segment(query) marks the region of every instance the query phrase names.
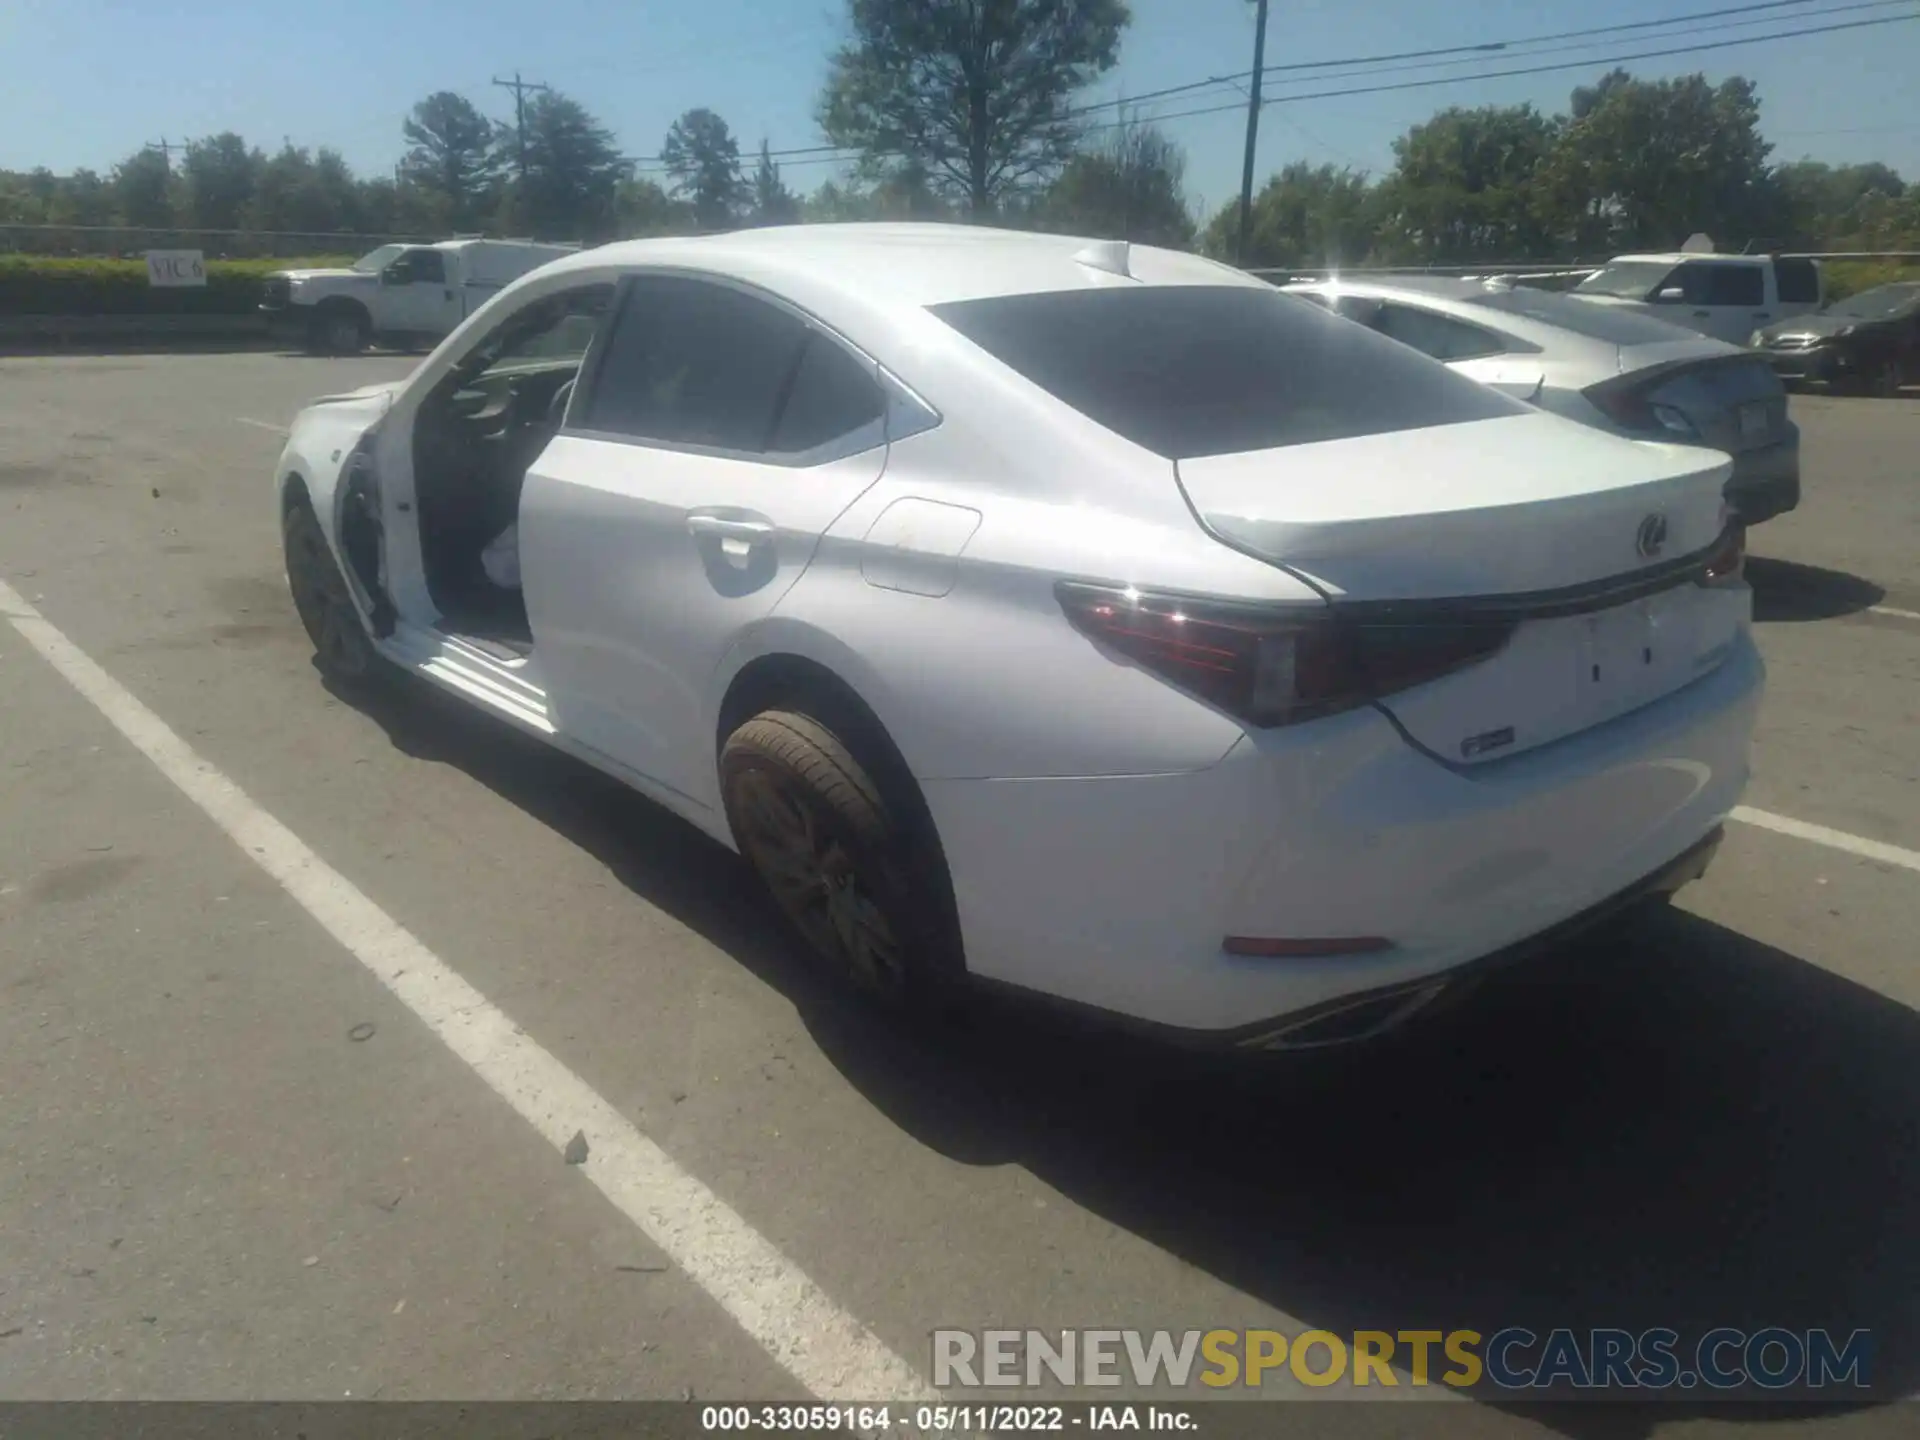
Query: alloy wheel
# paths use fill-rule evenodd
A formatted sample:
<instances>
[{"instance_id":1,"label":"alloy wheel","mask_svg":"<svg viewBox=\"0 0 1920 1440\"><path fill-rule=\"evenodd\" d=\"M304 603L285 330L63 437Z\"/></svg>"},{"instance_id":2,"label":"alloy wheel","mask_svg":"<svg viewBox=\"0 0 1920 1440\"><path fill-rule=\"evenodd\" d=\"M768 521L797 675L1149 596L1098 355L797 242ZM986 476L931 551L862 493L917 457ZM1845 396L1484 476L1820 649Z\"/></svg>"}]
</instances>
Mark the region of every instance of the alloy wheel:
<instances>
[{"instance_id":1,"label":"alloy wheel","mask_svg":"<svg viewBox=\"0 0 1920 1440\"><path fill-rule=\"evenodd\" d=\"M364 679L371 670L373 655L343 579L314 517L303 509L288 520L286 552L288 582L297 613L314 646L322 669L328 674L351 681Z\"/></svg>"},{"instance_id":2,"label":"alloy wheel","mask_svg":"<svg viewBox=\"0 0 1920 1440\"><path fill-rule=\"evenodd\" d=\"M781 907L816 951L843 970L860 988L886 995L904 988L906 971L897 935L854 856L804 796L765 770L753 769L738 776L735 785L743 848Z\"/></svg>"}]
</instances>

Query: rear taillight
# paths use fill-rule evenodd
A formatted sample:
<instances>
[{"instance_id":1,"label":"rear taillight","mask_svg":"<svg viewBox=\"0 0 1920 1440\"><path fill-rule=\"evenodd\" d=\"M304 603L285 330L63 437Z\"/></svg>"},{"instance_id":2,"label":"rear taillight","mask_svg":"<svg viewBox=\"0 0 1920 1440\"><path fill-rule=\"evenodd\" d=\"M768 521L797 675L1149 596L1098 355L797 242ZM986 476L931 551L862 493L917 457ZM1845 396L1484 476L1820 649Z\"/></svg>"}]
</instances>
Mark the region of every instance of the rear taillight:
<instances>
[{"instance_id":1,"label":"rear taillight","mask_svg":"<svg viewBox=\"0 0 1920 1440\"><path fill-rule=\"evenodd\" d=\"M1183 689L1258 727L1282 726L1337 713L1437 678L1497 654L1513 631L1513 622L1480 618L1424 620L1360 619L1323 604L1270 606L1147 592L1135 589L1062 582L1055 588L1068 619L1083 633Z\"/></svg>"},{"instance_id":2,"label":"rear taillight","mask_svg":"<svg viewBox=\"0 0 1920 1440\"><path fill-rule=\"evenodd\" d=\"M1737 524L1729 527L1704 563L1699 582L1706 586L1727 586L1743 583L1746 552L1745 543L1746 535L1744 526Z\"/></svg>"},{"instance_id":3,"label":"rear taillight","mask_svg":"<svg viewBox=\"0 0 1920 1440\"><path fill-rule=\"evenodd\" d=\"M1650 401L1644 392L1597 386L1585 392L1590 402L1611 420L1625 429L1644 432L1666 431L1677 436L1693 438L1699 433L1686 415L1675 407Z\"/></svg>"}]
</instances>

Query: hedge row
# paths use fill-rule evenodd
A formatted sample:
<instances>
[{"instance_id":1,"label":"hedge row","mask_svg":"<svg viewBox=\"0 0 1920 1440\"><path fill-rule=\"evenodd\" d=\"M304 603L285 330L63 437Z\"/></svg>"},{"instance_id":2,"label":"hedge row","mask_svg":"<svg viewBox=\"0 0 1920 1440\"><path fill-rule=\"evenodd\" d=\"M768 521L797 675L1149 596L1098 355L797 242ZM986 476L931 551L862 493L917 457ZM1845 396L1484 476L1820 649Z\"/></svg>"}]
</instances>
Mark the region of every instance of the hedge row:
<instances>
[{"instance_id":1,"label":"hedge row","mask_svg":"<svg viewBox=\"0 0 1920 1440\"><path fill-rule=\"evenodd\" d=\"M209 260L204 287L154 287L149 284L146 260L0 255L0 315L251 315L260 303L265 276L282 269L349 265L352 257L289 259Z\"/></svg>"}]
</instances>

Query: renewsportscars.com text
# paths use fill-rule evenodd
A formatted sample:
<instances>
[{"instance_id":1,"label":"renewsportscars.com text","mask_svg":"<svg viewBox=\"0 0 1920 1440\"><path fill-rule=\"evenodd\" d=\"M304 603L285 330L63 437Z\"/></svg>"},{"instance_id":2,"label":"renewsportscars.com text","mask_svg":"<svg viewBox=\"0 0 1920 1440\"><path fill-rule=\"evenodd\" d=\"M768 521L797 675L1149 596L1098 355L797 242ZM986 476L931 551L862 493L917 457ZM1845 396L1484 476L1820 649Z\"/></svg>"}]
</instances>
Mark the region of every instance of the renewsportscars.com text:
<instances>
[{"instance_id":1,"label":"renewsportscars.com text","mask_svg":"<svg viewBox=\"0 0 1920 1440\"><path fill-rule=\"evenodd\" d=\"M1719 1328L1686 1340L1673 1329L1555 1329L1543 1332L1512 1326L1488 1334L1468 1329L1289 1333L1272 1330L1151 1331L1129 1330L938 1330L933 1333L933 1380L937 1389L1053 1386L1220 1390L1297 1383L1310 1386L1497 1388L1504 1390L1714 1390L1865 1389L1870 1385L1871 1335L1866 1331Z\"/></svg>"}]
</instances>

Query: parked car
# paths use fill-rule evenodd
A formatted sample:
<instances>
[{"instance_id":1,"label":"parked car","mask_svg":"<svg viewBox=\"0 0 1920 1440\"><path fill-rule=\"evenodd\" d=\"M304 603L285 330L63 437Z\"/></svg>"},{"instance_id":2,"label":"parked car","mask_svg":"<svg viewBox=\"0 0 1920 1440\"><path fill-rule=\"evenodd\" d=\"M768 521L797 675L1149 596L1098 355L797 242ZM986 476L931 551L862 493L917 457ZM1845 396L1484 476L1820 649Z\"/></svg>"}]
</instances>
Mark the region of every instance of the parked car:
<instances>
[{"instance_id":1,"label":"parked car","mask_svg":"<svg viewBox=\"0 0 1920 1440\"><path fill-rule=\"evenodd\" d=\"M1632 438L1652 438L1704 446L1730 454L1734 463L1725 496L1746 524L1757 524L1797 507L1800 496L1800 442L1781 381L1749 352L1632 312L1587 304L1565 295L1505 284L1407 275L1390 279L1321 281L1284 287L1449 364L1454 370L1568 418Z\"/></svg>"},{"instance_id":2,"label":"parked car","mask_svg":"<svg viewBox=\"0 0 1920 1440\"><path fill-rule=\"evenodd\" d=\"M292 269L268 276L260 309L272 330L302 343L313 353L354 354L377 342L401 348L425 348L438 342L507 283L552 260L575 252L579 247L469 238L428 245L389 244L373 250L345 269Z\"/></svg>"},{"instance_id":3,"label":"parked car","mask_svg":"<svg viewBox=\"0 0 1920 1440\"><path fill-rule=\"evenodd\" d=\"M1824 299L1824 274L1818 262L1805 257L1678 253L1619 256L1579 283L1570 293L1592 303L1640 310L1731 344L1742 345L1755 327L1818 311Z\"/></svg>"},{"instance_id":4,"label":"parked car","mask_svg":"<svg viewBox=\"0 0 1920 1440\"><path fill-rule=\"evenodd\" d=\"M1803 316L1756 330L1750 340L1783 380L1845 386L1884 396L1894 396L1906 382L1920 377L1920 280L1881 285L1836 302L1817 315Z\"/></svg>"},{"instance_id":5,"label":"parked car","mask_svg":"<svg viewBox=\"0 0 1920 1440\"><path fill-rule=\"evenodd\" d=\"M850 983L906 1006L970 979L998 981L1211 1042L1269 1049L1354 1039L1398 1023L1478 967L1511 958L1701 874L1743 786L1764 671L1752 640L1740 528L1722 525L1726 458L1695 447L1632 443L1537 410L1221 264L1170 251L966 226L824 225L612 244L543 266L482 307L405 379L318 401L297 418L273 476L291 592L326 673L351 686L384 669L408 672L608 772L746 857L806 941ZM516 525L519 591L489 586L478 558Z\"/></svg>"}]
</instances>

